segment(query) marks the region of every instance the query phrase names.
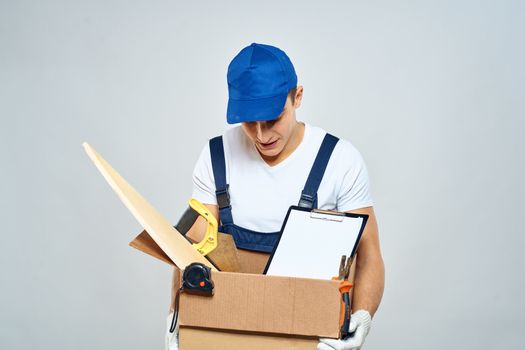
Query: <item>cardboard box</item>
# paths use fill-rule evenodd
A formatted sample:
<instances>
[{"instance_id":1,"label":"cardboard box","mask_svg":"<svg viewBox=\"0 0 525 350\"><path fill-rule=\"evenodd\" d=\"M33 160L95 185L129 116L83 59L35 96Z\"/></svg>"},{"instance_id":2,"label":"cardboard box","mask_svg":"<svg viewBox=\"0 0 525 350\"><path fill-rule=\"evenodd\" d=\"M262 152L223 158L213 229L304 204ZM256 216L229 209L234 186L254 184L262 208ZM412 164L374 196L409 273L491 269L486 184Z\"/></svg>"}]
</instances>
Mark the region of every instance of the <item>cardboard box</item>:
<instances>
[{"instance_id":1,"label":"cardboard box","mask_svg":"<svg viewBox=\"0 0 525 350\"><path fill-rule=\"evenodd\" d=\"M237 250L243 273L237 273L213 271L211 276L214 283L214 295L210 297L181 293L179 301L179 350L188 350L214 349L243 350L249 345L251 350L281 349L306 350L315 350L319 341L319 337L339 338L341 298L338 281L261 275L269 258L268 254ZM158 246L148 236L144 230L130 245L165 262L174 265ZM173 290L179 289L182 273L175 267ZM175 298L173 292L172 307Z\"/></svg>"}]
</instances>

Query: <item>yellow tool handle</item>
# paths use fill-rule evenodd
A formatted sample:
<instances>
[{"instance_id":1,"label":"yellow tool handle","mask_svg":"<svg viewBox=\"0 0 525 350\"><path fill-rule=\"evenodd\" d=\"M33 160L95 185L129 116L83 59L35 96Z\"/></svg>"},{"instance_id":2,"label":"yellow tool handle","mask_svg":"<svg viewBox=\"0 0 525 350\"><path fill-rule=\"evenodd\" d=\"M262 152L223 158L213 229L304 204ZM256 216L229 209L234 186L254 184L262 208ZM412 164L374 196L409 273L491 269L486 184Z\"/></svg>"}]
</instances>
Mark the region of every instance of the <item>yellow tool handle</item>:
<instances>
[{"instance_id":1,"label":"yellow tool handle","mask_svg":"<svg viewBox=\"0 0 525 350\"><path fill-rule=\"evenodd\" d=\"M190 207L194 209L198 214L206 219L207 223L207 227L205 235L203 239L199 242L193 244L193 247L200 253L204 256L208 254L216 248L218 243L217 242L218 224L217 220L214 216L206 207L206 206L196 199L192 198L189 201Z\"/></svg>"}]
</instances>

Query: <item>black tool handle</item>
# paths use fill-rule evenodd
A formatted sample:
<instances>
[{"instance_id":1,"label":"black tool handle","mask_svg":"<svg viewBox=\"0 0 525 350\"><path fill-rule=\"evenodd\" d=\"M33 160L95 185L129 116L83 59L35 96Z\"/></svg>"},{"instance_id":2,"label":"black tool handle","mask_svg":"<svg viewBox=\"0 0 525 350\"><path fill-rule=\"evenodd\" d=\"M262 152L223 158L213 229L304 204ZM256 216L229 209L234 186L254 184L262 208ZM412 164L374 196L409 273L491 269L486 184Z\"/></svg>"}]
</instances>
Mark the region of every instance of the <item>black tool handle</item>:
<instances>
[{"instance_id":1,"label":"black tool handle","mask_svg":"<svg viewBox=\"0 0 525 350\"><path fill-rule=\"evenodd\" d=\"M182 235L186 235L186 234L190 229L196 221L199 216L199 213L189 206L184 213L175 227Z\"/></svg>"},{"instance_id":2,"label":"black tool handle","mask_svg":"<svg viewBox=\"0 0 525 350\"><path fill-rule=\"evenodd\" d=\"M350 296L348 292L346 292L342 294L342 298L344 307L344 318L343 323L341 327L341 338L344 339L353 336L354 332L350 333L349 330L351 315L351 311Z\"/></svg>"}]
</instances>

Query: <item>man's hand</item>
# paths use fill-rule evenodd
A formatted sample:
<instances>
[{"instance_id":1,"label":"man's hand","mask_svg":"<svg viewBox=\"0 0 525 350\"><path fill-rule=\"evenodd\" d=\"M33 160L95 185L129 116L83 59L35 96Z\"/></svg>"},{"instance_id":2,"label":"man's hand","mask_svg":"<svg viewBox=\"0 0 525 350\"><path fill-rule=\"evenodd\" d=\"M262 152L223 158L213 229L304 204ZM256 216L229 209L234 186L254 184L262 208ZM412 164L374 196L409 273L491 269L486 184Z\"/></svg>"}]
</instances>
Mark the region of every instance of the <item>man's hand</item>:
<instances>
[{"instance_id":1,"label":"man's hand","mask_svg":"<svg viewBox=\"0 0 525 350\"><path fill-rule=\"evenodd\" d=\"M371 317L369 312L365 310L358 310L357 312L351 315L351 320L348 331L354 335L343 340L330 339L324 338L320 339L320 342L317 347L317 350L359 350L363 344L371 326Z\"/></svg>"}]
</instances>

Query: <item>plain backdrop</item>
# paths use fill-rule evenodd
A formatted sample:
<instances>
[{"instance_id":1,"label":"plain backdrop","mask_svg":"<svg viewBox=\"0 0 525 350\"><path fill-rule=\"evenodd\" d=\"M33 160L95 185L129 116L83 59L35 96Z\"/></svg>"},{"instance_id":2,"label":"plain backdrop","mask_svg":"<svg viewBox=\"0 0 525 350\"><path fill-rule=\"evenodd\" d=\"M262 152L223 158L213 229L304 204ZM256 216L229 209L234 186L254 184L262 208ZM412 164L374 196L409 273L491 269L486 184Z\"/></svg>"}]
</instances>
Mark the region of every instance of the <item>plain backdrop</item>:
<instances>
[{"instance_id":1,"label":"plain backdrop","mask_svg":"<svg viewBox=\"0 0 525 350\"><path fill-rule=\"evenodd\" d=\"M523 200L524 196L525 6L523 1L247 1L1 0L0 5L0 180L2 233L0 259L0 349L162 349L170 291L170 267L126 245L141 229L84 153L80 143L88 141L165 216L174 223L186 207L191 191L191 175L197 156L208 139L226 130L226 67L235 54L252 42L272 44L285 50L293 61L305 94L298 118L351 141L362 152L369 170L386 269L386 290L366 343L365 349L522 349L525 329Z\"/></svg>"}]
</instances>

